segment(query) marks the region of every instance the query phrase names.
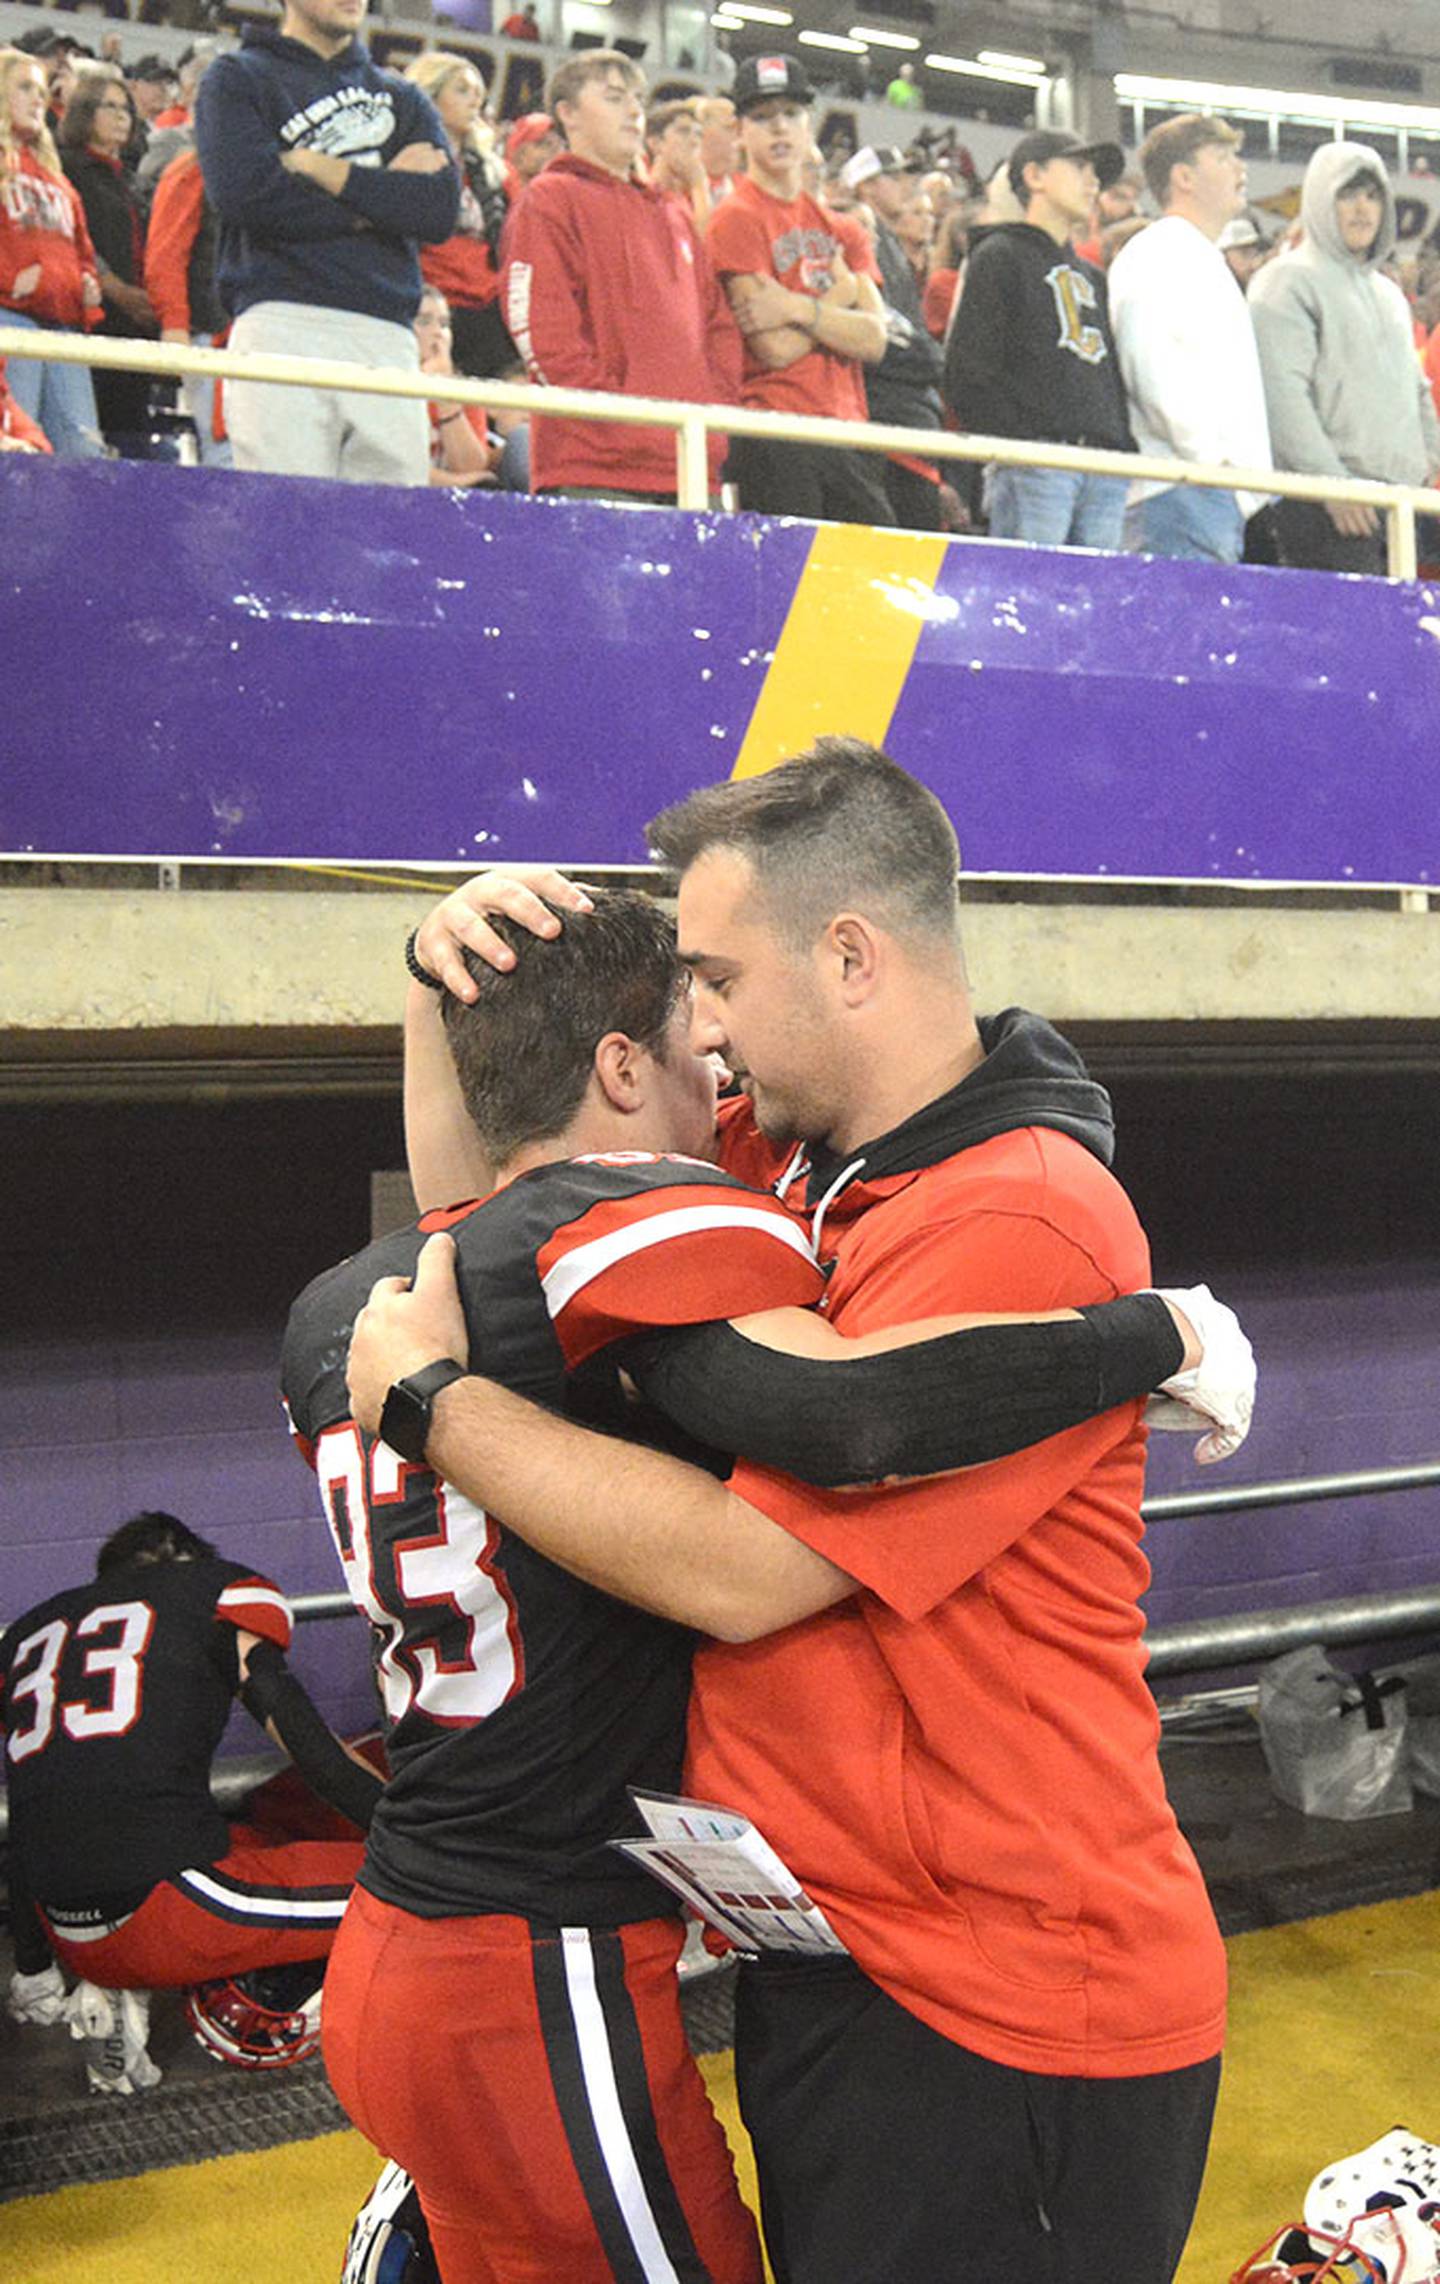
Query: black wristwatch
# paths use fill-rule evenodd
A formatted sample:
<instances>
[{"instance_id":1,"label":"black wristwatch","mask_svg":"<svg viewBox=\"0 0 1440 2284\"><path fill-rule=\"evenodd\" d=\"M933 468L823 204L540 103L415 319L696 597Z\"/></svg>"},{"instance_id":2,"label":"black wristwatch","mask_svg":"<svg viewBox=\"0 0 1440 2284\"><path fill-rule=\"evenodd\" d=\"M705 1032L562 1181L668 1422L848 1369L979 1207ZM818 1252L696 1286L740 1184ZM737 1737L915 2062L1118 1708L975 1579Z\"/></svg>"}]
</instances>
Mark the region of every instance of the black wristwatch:
<instances>
[{"instance_id":1,"label":"black wristwatch","mask_svg":"<svg viewBox=\"0 0 1440 2284\"><path fill-rule=\"evenodd\" d=\"M430 1433L434 1400L441 1390L466 1374L466 1367L451 1358L443 1358L392 1384L383 1404L379 1427L379 1438L401 1458L416 1466L425 1464L425 1447Z\"/></svg>"}]
</instances>

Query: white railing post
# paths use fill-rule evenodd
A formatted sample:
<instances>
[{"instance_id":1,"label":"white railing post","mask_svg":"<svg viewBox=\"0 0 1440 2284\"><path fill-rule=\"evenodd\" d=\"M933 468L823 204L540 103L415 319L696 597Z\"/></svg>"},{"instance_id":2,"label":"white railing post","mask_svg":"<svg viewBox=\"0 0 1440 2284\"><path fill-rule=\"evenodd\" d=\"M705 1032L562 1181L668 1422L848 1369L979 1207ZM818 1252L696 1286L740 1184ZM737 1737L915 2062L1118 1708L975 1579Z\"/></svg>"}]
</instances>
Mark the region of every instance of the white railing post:
<instances>
[{"instance_id":1,"label":"white railing post","mask_svg":"<svg viewBox=\"0 0 1440 2284\"><path fill-rule=\"evenodd\" d=\"M709 505L708 432L704 412L698 412L688 416L679 426L677 433L677 503L681 508L703 510Z\"/></svg>"},{"instance_id":2,"label":"white railing post","mask_svg":"<svg viewBox=\"0 0 1440 2284\"><path fill-rule=\"evenodd\" d=\"M1408 497L1398 496L1386 504L1387 545L1387 568L1389 577L1398 580L1415 580L1418 568L1416 522L1413 505Z\"/></svg>"}]
</instances>

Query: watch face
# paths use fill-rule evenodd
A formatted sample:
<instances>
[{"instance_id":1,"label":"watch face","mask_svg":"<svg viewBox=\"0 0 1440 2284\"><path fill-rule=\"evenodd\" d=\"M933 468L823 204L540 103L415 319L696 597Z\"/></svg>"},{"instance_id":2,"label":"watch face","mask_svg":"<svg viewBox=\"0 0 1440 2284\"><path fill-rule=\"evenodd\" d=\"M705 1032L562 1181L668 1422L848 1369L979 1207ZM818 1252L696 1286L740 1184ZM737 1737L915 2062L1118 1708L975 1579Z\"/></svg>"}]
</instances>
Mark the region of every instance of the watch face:
<instances>
[{"instance_id":1,"label":"watch face","mask_svg":"<svg viewBox=\"0 0 1440 2284\"><path fill-rule=\"evenodd\" d=\"M452 1359L443 1358L392 1384L387 1394L380 1421L380 1438L397 1454L415 1466L423 1465L435 1398L441 1389L464 1375L464 1367Z\"/></svg>"},{"instance_id":2,"label":"watch face","mask_svg":"<svg viewBox=\"0 0 1440 2284\"><path fill-rule=\"evenodd\" d=\"M388 1392L380 1421L380 1437L396 1454L415 1465L423 1464L425 1444L430 1425L431 1403L402 1381L394 1384Z\"/></svg>"}]
</instances>

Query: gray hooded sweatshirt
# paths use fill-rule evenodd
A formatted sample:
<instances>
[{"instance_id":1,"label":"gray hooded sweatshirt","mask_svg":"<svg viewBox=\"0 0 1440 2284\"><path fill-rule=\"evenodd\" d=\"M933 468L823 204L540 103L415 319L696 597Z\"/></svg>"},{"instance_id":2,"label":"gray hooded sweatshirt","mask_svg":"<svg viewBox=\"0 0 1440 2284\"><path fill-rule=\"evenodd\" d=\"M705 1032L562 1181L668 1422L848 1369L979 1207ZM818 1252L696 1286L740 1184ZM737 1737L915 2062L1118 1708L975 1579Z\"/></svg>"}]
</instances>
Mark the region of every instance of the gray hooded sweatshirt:
<instances>
[{"instance_id":1,"label":"gray hooded sweatshirt","mask_svg":"<svg viewBox=\"0 0 1440 2284\"><path fill-rule=\"evenodd\" d=\"M1378 271L1396 241L1395 199L1381 161L1369 146L1345 142L1326 144L1308 162L1302 197L1303 242L1256 273L1248 295L1263 375L1275 464L1285 470L1421 486L1440 465L1440 427L1415 348L1409 307L1399 287ZM1362 170L1374 175L1384 194L1383 218L1375 243L1366 256L1350 253L1340 237L1335 204L1339 190Z\"/></svg>"}]
</instances>

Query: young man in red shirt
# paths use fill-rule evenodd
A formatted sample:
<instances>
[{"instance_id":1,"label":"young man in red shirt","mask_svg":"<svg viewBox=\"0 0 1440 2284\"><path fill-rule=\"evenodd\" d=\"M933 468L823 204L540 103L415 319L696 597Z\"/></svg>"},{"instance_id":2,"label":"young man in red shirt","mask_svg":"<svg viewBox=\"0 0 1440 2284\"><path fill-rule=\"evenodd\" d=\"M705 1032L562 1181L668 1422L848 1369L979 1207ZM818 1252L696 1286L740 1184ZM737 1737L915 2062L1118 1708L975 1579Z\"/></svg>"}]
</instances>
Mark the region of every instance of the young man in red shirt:
<instances>
[{"instance_id":1,"label":"young man in red shirt","mask_svg":"<svg viewBox=\"0 0 1440 2284\"><path fill-rule=\"evenodd\" d=\"M556 71L548 92L548 107L564 132L568 148L533 182L511 216L504 243L502 294L506 323L534 382L556 386L707 403L733 403L739 391L741 342L692 217L673 197L635 176L644 138L644 79L632 62L618 52L599 50L571 58ZM532 490L673 505L677 488L676 440L673 431L537 416L531 424ZM718 488L725 439L710 439L710 486Z\"/></svg>"},{"instance_id":2,"label":"young man in red shirt","mask_svg":"<svg viewBox=\"0 0 1440 2284\"><path fill-rule=\"evenodd\" d=\"M863 367L880 363L887 345L886 322L873 252L801 186L812 143L808 113L814 92L798 58L780 55L748 58L738 69L733 94L747 171L712 217L707 244L746 342L742 401L746 407L848 421L868 419ZM894 523L879 460L851 449L736 437L726 472L738 486L741 509L883 525Z\"/></svg>"},{"instance_id":3,"label":"young man in red shirt","mask_svg":"<svg viewBox=\"0 0 1440 2284\"><path fill-rule=\"evenodd\" d=\"M757 2149L769 2251L780 2284L902 2284L952 2273L960 2245L995 2278L1170 2284L1203 2172L1223 2034L1225 1961L1200 1874L1168 1807L1158 1761L1158 1719L1144 1681L1141 1412L1127 1403L1010 1458L921 1482L821 1493L744 1463L722 1488L656 1455L601 1443L474 1377L440 1390L424 1458L541 1551L617 1594L716 1636L696 1657L687 1786L748 1814L821 1907L850 1955L834 1961L764 1957L742 1969L736 2052L743 2110ZM955 840L938 802L871 747L830 738L802 761L694 796L651 828L652 843L680 870L680 947L696 981L695 1044L722 1053L746 1088L721 1133L723 1164L802 1211L829 1273L826 1314L840 1331L868 1332L952 1310L1085 1308L1148 1282L1145 1236L1111 1174L1109 1105L1057 1033L1022 1011L976 1020L959 943ZM368 1424L392 1381L464 1348L442 1254L429 1251L411 1293L378 1289L351 1349L351 1398ZM903 2200L874 2198L877 2159L907 2190Z\"/></svg>"}]
</instances>

